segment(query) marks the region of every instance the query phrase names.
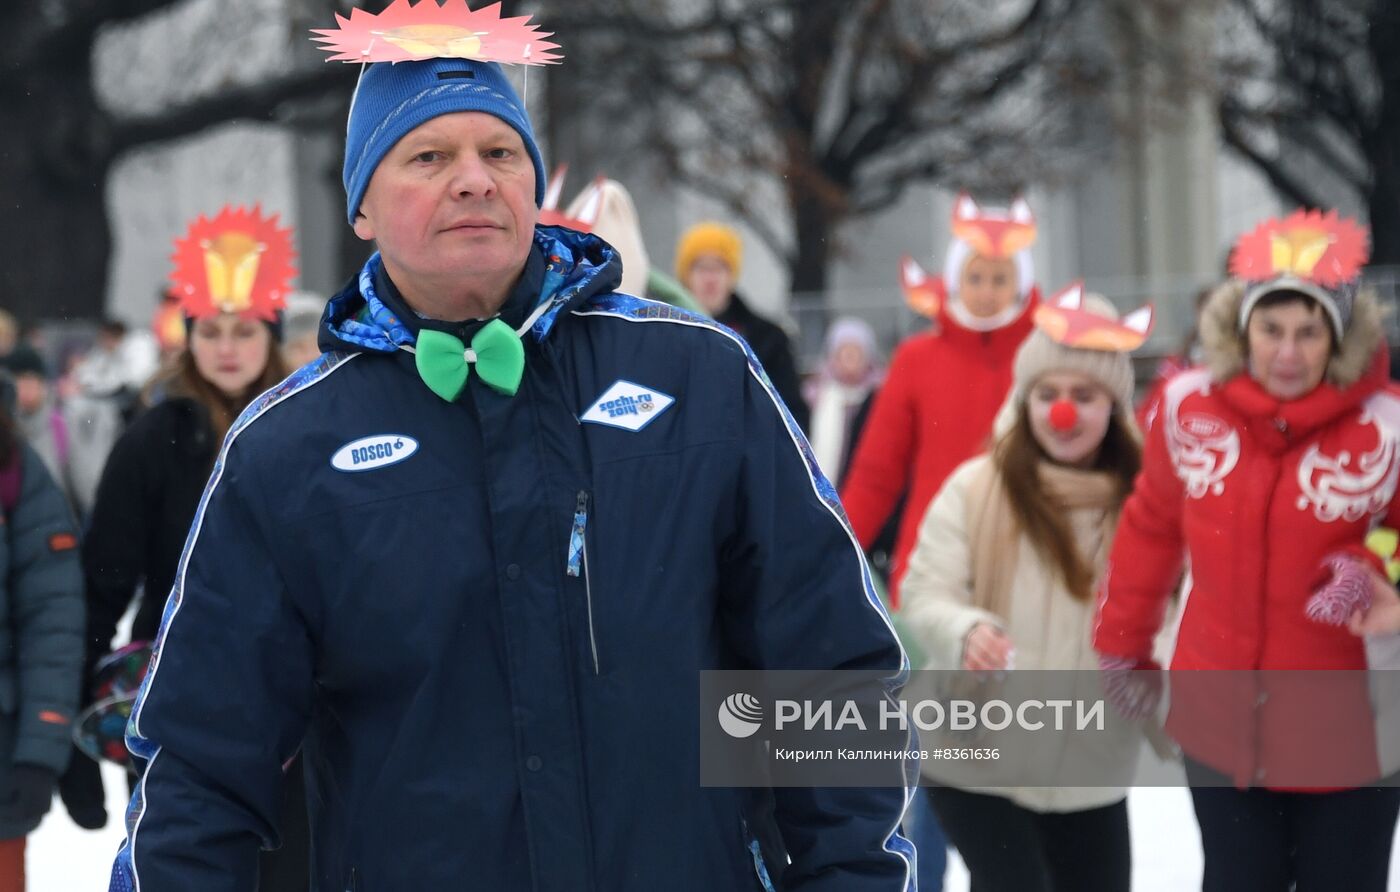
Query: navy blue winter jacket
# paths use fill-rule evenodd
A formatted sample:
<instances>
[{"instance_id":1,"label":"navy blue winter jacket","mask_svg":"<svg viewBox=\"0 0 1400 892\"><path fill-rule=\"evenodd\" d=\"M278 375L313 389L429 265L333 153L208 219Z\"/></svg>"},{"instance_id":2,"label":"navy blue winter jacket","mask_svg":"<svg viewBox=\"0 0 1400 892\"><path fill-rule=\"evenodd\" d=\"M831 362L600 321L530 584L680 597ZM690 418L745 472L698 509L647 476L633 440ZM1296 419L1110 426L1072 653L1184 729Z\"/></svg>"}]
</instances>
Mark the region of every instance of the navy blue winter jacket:
<instances>
[{"instance_id":1,"label":"navy blue winter jacket","mask_svg":"<svg viewBox=\"0 0 1400 892\"><path fill-rule=\"evenodd\" d=\"M815 470L808 448L742 340L712 322L668 306L614 293L621 267L612 249L594 237L541 226L525 274L500 315L515 328L528 322L525 377L514 398L490 389L473 373L459 399L448 404L420 381L409 346L422 326L470 337L477 324L421 321L402 303L376 261L328 306L321 343L330 351L252 404L229 432L190 533L127 743L150 763L128 813L129 837L114 866L113 888L150 892L252 890L258 845L275 844L280 767L304 740L316 890L473 890L603 892L764 889L817 890L907 890L913 850L895 831L907 797L903 789L778 789L769 794L699 786L699 670L733 668L885 668L897 680L904 661L832 488ZM752 835L781 839L791 864L762 867Z\"/></svg>"}]
</instances>

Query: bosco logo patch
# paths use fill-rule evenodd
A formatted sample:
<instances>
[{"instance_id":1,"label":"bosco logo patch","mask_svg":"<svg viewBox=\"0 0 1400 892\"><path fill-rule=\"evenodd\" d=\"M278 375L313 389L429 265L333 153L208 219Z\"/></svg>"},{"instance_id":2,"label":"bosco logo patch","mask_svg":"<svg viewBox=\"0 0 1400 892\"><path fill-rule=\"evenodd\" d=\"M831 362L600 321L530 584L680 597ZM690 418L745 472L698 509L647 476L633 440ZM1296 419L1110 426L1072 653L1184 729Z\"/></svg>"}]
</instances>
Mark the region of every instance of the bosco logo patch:
<instances>
[{"instance_id":1,"label":"bosco logo patch","mask_svg":"<svg viewBox=\"0 0 1400 892\"><path fill-rule=\"evenodd\" d=\"M654 389L625 380L619 380L609 387L580 418L581 422L595 423L636 432L647 426L675 403L675 399Z\"/></svg>"},{"instance_id":2,"label":"bosco logo patch","mask_svg":"<svg viewBox=\"0 0 1400 892\"><path fill-rule=\"evenodd\" d=\"M331 464L335 469L345 472L358 472L379 469L405 460L415 454L419 446L418 441L410 437L398 434L380 434L357 439L342 446L332 455Z\"/></svg>"}]
</instances>

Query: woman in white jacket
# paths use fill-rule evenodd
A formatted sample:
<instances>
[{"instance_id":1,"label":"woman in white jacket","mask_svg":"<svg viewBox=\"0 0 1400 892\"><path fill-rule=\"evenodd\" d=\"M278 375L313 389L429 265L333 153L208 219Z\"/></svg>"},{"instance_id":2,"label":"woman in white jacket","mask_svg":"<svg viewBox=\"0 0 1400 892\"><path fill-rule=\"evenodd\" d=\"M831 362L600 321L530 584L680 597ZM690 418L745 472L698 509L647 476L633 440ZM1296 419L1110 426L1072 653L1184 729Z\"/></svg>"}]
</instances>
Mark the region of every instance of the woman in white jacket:
<instances>
[{"instance_id":1,"label":"woman in white jacket","mask_svg":"<svg viewBox=\"0 0 1400 892\"><path fill-rule=\"evenodd\" d=\"M1121 321L1110 303L1094 295L1082 296L1076 284L1039 310L1036 329L1021 347L1015 360L1013 388L997 422L990 452L967 461L952 474L925 514L904 584L904 617L933 669L993 671L1016 669L1096 670L1098 661L1090 643L1094 591L1120 510L1141 461L1140 437L1132 415L1133 376L1127 353L1142 342L1151 323L1150 309ZM977 791L938 784L928 791L950 841L960 850L977 892L1098 892L1125 892L1130 884L1130 852L1124 789L1095 787L979 787ZM1089 758L1132 765L1140 741L1136 734L1119 735ZM938 762L926 762L926 775L937 781Z\"/></svg>"}]
</instances>

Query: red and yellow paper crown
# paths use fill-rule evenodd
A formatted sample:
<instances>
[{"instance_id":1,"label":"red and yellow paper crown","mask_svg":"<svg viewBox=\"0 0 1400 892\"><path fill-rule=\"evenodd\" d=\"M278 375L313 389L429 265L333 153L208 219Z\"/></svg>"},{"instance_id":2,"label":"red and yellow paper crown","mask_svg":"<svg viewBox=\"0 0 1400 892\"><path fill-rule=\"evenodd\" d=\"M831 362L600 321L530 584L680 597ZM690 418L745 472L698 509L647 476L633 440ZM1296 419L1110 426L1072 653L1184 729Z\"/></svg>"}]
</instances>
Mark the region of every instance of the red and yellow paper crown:
<instances>
[{"instance_id":1,"label":"red and yellow paper crown","mask_svg":"<svg viewBox=\"0 0 1400 892\"><path fill-rule=\"evenodd\" d=\"M989 258L1010 258L1033 245L1038 233L1036 221L1027 202L1019 196L1005 212L983 210L969 194L961 192L955 202L951 223L951 230L954 237L966 243L976 255Z\"/></svg>"},{"instance_id":2,"label":"red and yellow paper crown","mask_svg":"<svg viewBox=\"0 0 1400 892\"><path fill-rule=\"evenodd\" d=\"M1282 219L1269 219L1239 239L1232 253L1228 270L1232 275L1249 282L1260 282L1283 276L1292 276L1327 289L1335 289L1357 280L1369 256L1369 236L1366 228L1333 212L1299 210Z\"/></svg>"},{"instance_id":3,"label":"red and yellow paper crown","mask_svg":"<svg viewBox=\"0 0 1400 892\"><path fill-rule=\"evenodd\" d=\"M211 220L201 215L192 223L184 236L175 240L173 282L182 312L191 318L201 318L227 312L272 322L285 304L285 296L296 273L291 229L277 226L277 216L263 217L260 205L250 210L226 206Z\"/></svg>"},{"instance_id":4,"label":"red and yellow paper crown","mask_svg":"<svg viewBox=\"0 0 1400 892\"><path fill-rule=\"evenodd\" d=\"M500 2L474 11L462 0L446 0L440 7L435 0L421 0L416 5L407 0L397 0L378 15L356 8L348 18L336 13L337 27L332 29L313 29L321 49L334 54L327 60L360 63L416 61L437 58L458 58L483 62L533 65L556 64L562 61L558 44L544 39L553 35L530 23L530 16L502 18Z\"/></svg>"},{"instance_id":5,"label":"red and yellow paper crown","mask_svg":"<svg viewBox=\"0 0 1400 892\"><path fill-rule=\"evenodd\" d=\"M1083 281L1076 281L1034 310L1033 321L1036 327L1053 341L1069 348L1115 352L1129 352L1141 346L1150 334L1154 324L1154 309L1150 303L1116 321L1083 308Z\"/></svg>"}]
</instances>

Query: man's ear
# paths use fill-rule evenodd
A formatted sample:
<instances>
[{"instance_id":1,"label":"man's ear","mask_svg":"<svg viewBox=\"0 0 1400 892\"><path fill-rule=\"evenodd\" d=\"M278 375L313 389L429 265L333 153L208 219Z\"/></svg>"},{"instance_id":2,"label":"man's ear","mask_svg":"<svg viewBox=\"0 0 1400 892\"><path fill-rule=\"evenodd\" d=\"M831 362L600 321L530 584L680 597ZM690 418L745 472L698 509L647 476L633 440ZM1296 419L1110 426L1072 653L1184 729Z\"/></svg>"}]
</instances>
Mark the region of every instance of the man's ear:
<instances>
[{"instance_id":1,"label":"man's ear","mask_svg":"<svg viewBox=\"0 0 1400 892\"><path fill-rule=\"evenodd\" d=\"M357 211L353 227L354 231L359 238L368 241L374 239L374 228L372 223L366 215L362 212Z\"/></svg>"}]
</instances>

